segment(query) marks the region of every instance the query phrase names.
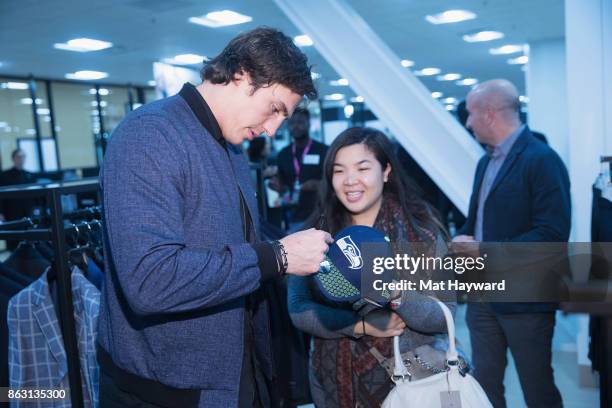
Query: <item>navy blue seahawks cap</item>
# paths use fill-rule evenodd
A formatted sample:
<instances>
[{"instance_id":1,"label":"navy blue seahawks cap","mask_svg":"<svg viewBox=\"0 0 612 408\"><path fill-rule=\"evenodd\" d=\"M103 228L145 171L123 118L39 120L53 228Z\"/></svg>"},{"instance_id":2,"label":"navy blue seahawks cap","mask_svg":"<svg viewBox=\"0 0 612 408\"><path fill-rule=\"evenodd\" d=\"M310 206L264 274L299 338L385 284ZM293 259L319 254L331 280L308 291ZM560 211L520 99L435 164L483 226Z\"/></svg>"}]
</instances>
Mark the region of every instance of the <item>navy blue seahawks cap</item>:
<instances>
[{"instance_id":1,"label":"navy blue seahawks cap","mask_svg":"<svg viewBox=\"0 0 612 408\"><path fill-rule=\"evenodd\" d=\"M329 249L319 271L314 277L320 292L327 299L334 302L350 303L356 311L368 303L381 307L388 303L390 295L387 291L375 291L372 285L365 285L362 291L362 275L368 283L374 276L372 270L374 257L392 257L392 248L388 237L383 233L373 228L365 226L352 226L342 230L335 235L334 242ZM390 280L393 271L384 271L385 276L375 277L379 279Z\"/></svg>"}]
</instances>

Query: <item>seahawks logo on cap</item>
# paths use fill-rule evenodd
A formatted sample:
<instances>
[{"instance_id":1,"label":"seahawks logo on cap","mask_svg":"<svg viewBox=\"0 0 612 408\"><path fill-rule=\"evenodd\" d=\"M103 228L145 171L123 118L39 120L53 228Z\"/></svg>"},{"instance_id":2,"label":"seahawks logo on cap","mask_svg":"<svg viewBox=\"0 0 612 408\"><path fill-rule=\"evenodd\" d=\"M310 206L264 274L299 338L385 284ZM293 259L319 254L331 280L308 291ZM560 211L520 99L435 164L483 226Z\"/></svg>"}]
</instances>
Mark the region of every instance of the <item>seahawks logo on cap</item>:
<instances>
[{"instance_id":1,"label":"seahawks logo on cap","mask_svg":"<svg viewBox=\"0 0 612 408\"><path fill-rule=\"evenodd\" d=\"M363 266L363 262L360 251L349 235L336 240L336 243L350 263L351 264L350 269L359 269Z\"/></svg>"}]
</instances>

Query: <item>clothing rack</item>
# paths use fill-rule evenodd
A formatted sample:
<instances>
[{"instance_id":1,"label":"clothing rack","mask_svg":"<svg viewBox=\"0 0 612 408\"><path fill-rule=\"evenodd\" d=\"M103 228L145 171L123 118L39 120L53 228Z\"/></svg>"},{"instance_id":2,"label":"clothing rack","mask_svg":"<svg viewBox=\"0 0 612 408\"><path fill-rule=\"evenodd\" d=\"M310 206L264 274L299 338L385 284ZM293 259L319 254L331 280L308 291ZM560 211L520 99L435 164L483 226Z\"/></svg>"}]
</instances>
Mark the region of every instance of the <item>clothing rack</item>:
<instances>
[{"instance_id":1,"label":"clothing rack","mask_svg":"<svg viewBox=\"0 0 612 408\"><path fill-rule=\"evenodd\" d=\"M609 166L610 172L611 175L612 173L612 156L601 156L600 159L600 163L605 163L607 162Z\"/></svg>"},{"instance_id":2,"label":"clothing rack","mask_svg":"<svg viewBox=\"0 0 612 408\"><path fill-rule=\"evenodd\" d=\"M0 230L0 239L12 239L33 241L46 240L51 241L55 255L52 267L56 270L59 302L58 319L60 323L67 360L70 389L71 406L77 408L83 408L83 398L79 358L74 315L72 295L71 273L69 268L65 242L66 230L74 229L74 226L64 227L64 215L61 203L61 196L71 194L97 192L100 199L99 186L97 178L76 181L55 183L40 185L29 185L9 187L0 189L0 200L11 198L44 198L50 214L50 227L42 229L22 230Z\"/></svg>"},{"instance_id":3,"label":"clothing rack","mask_svg":"<svg viewBox=\"0 0 612 408\"><path fill-rule=\"evenodd\" d=\"M0 231L15 230L21 230L33 228L34 224L31 218L25 216L23 219L4 222L0 223Z\"/></svg>"},{"instance_id":4,"label":"clothing rack","mask_svg":"<svg viewBox=\"0 0 612 408\"><path fill-rule=\"evenodd\" d=\"M266 167L261 163L249 163L250 171L255 173L255 180L256 194L258 205L258 209L260 220L267 221L267 197L264 178L263 175L263 171Z\"/></svg>"}]
</instances>

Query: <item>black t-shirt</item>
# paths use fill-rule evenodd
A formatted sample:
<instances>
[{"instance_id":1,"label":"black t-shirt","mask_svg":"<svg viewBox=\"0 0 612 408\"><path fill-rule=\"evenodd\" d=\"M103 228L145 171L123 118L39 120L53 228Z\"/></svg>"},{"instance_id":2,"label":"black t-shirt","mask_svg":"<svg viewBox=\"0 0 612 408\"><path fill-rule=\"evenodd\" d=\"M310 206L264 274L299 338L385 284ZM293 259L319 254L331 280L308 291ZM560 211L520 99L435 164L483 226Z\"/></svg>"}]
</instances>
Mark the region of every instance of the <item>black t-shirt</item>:
<instances>
[{"instance_id":1,"label":"black t-shirt","mask_svg":"<svg viewBox=\"0 0 612 408\"><path fill-rule=\"evenodd\" d=\"M20 198L18 199L4 199L0 204L0 211L4 216L6 221L17 220L22 218L31 216L32 208L39 202L37 200L26 198ZM0 186L7 186L36 183L36 180L33 174L24 170L19 170L14 167L1 173L0 174Z\"/></svg>"},{"instance_id":2,"label":"black t-shirt","mask_svg":"<svg viewBox=\"0 0 612 408\"><path fill-rule=\"evenodd\" d=\"M0 174L0 186L27 184L34 183L35 181L33 174L24 170L19 170L14 167L1 173Z\"/></svg>"},{"instance_id":3,"label":"black t-shirt","mask_svg":"<svg viewBox=\"0 0 612 408\"><path fill-rule=\"evenodd\" d=\"M305 163L302 163L304 148L296 148L296 155L300 168L300 173L299 180L300 184L312 179L320 181L323 177L323 165L328 148L325 144L312 140L312 144L307 154L304 158ZM292 194L296 176L293 159L292 144L279 151L281 152L277 155L278 172L281 183L289 188ZM293 217L293 221L302 221L306 219L314 209L317 199L318 191L301 191L295 213Z\"/></svg>"}]
</instances>

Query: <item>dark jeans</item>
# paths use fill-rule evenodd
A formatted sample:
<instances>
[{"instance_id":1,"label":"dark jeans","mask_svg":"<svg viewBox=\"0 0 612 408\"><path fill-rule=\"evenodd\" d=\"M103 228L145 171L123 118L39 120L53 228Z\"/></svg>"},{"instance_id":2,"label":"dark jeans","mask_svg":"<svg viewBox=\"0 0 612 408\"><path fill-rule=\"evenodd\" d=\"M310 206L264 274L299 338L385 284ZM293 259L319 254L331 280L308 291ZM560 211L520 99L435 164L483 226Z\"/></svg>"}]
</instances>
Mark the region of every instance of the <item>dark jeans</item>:
<instances>
[{"instance_id":1,"label":"dark jeans","mask_svg":"<svg viewBox=\"0 0 612 408\"><path fill-rule=\"evenodd\" d=\"M529 408L547 408L562 407L561 395L554 383L552 364L552 340L555 322L555 313L496 314L487 303L469 303L467 311L467 322L470 333L474 371L474 376L481 385L495 408L506 408L503 380L507 361L506 355L509 347L514 359L525 401Z\"/></svg>"},{"instance_id":2,"label":"dark jeans","mask_svg":"<svg viewBox=\"0 0 612 408\"><path fill-rule=\"evenodd\" d=\"M99 404L100 408L160 408L160 406L143 401L135 395L122 390L115 383L112 378L100 370L99 397Z\"/></svg>"},{"instance_id":3,"label":"dark jeans","mask_svg":"<svg viewBox=\"0 0 612 408\"><path fill-rule=\"evenodd\" d=\"M100 372L99 395L99 408L164 408L161 406L144 401L137 396L121 389L117 385L110 377L101 370ZM257 400L253 402L247 402L242 394L245 390L241 389L241 399L239 402L239 407L258 408L264 408L259 401L259 398L254 389L248 389L256 395ZM180 406L180 401L177 401L177 407Z\"/></svg>"}]
</instances>

